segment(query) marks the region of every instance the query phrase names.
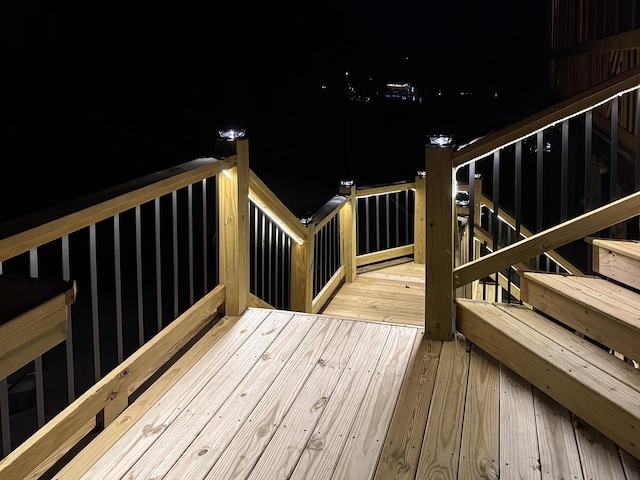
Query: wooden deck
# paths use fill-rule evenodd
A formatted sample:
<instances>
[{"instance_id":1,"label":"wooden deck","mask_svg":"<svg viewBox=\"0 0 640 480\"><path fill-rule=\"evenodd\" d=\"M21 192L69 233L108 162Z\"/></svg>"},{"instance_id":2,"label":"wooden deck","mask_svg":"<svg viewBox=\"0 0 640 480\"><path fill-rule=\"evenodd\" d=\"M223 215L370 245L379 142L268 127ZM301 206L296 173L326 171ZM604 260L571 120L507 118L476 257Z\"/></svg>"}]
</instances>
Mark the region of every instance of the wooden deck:
<instances>
[{"instance_id":1,"label":"wooden deck","mask_svg":"<svg viewBox=\"0 0 640 480\"><path fill-rule=\"evenodd\" d=\"M248 309L214 345L201 349L202 354L176 384L136 418L136 404L145 405L145 393L54 478L63 479L283 479L499 479L640 479L640 463L484 352L459 336L452 342L424 340L418 313L424 300L424 268L410 263L359 275L357 283L344 286L321 314L314 315L262 309Z\"/></svg>"}]
</instances>

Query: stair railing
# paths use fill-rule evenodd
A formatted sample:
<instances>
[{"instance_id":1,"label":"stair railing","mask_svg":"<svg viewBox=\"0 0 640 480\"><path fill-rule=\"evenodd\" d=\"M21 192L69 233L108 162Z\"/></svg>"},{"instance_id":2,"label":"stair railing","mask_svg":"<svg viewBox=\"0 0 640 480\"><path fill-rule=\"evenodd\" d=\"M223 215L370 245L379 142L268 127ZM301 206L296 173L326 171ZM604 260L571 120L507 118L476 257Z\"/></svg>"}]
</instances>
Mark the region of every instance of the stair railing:
<instances>
[{"instance_id":1,"label":"stair railing","mask_svg":"<svg viewBox=\"0 0 640 480\"><path fill-rule=\"evenodd\" d=\"M426 242L426 335L431 338L450 339L455 329L455 295L470 296L472 282L485 282L493 276L495 286L514 273L525 263L540 267L543 263L539 259L552 255L569 269L589 269L589 247L583 238L593 235L620 237L638 235L638 222L626 221L639 215L640 168L638 164L640 111L639 105L640 69L634 69L513 125L457 149L453 146L428 146L426 150L427 189ZM463 244L457 243L459 220L455 199L457 183L466 183L470 199L482 199L469 202ZM482 191L478 196L475 191L477 177L482 177ZM634 125L635 132L624 132L618 125ZM478 243L488 245L480 258ZM509 235L502 235L504 224L510 224ZM465 259L456 264L456 258Z\"/></svg>"}]
</instances>

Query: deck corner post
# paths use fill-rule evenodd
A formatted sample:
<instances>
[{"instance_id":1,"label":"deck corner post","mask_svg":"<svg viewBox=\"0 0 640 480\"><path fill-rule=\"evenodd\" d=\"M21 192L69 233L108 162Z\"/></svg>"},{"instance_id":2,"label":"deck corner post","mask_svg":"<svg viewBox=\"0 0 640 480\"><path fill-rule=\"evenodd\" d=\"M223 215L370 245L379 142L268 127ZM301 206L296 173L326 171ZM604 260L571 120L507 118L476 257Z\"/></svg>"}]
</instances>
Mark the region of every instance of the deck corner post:
<instances>
[{"instance_id":1,"label":"deck corner post","mask_svg":"<svg viewBox=\"0 0 640 480\"><path fill-rule=\"evenodd\" d=\"M414 217L414 263L419 264L425 264L426 221L426 175L417 174L415 178L415 194Z\"/></svg>"},{"instance_id":2,"label":"deck corner post","mask_svg":"<svg viewBox=\"0 0 640 480\"><path fill-rule=\"evenodd\" d=\"M454 223L454 206L453 183L454 179L453 164L453 146L442 147L429 145L426 149L425 159L426 163L426 210L425 275L426 280L425 301L425 339L452 340L455 327L453 277L454 255L453 233Z\"/></svg>"},{"instance_id":3,"label":"deck corner post","mask_svg":"<svg viewBox=\"0 0 640 480\"><path fill-rule=\"evenodd\" d=\"M249 151L248 140L244 139L236 141L236 165L232 168L217 176L218 184L219 226L219 235L220 239L219 250L220 283L225 285L226 290L225 313L229 315L241 315L249 306L249 287L250 283L249 260Z\"/></svg>"},{"instance_id":4,"label":"deck corner post","mask_svg":"<svg viewBox=\"0 0 640 480\"><path fill-rule=\"evenodd\" d=\"M313 291L314 267L315 231L315 225L312 221L306 225L305 237L301 244L293 243L291 253L290 310L307 313L312 313Z\"/></svg>"},{"instance_id":5,"label":"deck corner post","mask_svg":"<svg viewBox=\"0 0 640 480\"><path fill-rule=\"evenodd\" d=\"M340 248L341 262L345 268L345 282L350 283L354 282L356 277L356 189L355 183L340 185L340 193L348 197L347 201L341 209L339 213L340 237Z\"/></svg>"}]
</instances>

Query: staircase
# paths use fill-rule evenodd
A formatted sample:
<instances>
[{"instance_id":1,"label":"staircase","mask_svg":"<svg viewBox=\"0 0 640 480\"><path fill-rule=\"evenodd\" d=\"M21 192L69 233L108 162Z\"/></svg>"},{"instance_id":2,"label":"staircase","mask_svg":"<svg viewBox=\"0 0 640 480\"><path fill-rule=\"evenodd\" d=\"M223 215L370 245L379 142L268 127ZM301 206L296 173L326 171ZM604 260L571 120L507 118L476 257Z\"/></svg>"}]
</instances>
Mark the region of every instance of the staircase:
<instances>
[{"instance_id":1,"label":"staircase","mask_svg":"<svg viewBox=\"0 0 640 480\"><path fill-rule=\"evenodd\" d=\"M640 458L640 371L637 363L640 359L640 243L626 240L588 239L592 246L594 276L563 275L553 273L523 272L521 279L521 305L457 299L457 329L469 339L595 428L636 458Z\"/></svg>"}]
</instances>

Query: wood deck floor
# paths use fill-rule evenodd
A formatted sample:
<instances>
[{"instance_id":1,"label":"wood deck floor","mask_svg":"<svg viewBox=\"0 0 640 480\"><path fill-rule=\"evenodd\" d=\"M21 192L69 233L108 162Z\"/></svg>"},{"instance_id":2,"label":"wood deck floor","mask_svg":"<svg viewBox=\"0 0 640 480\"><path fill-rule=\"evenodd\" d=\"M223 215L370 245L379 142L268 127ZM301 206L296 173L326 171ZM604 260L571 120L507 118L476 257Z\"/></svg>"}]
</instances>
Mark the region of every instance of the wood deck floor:
<instances>
[{"instance_id":1,"label":"wood deck floor","mask_svg":"<svg viewBox=\"0 0 640 480\"><path fill-rule=\"evenodd\" d=\"M95 439L110 438L113 446L88 465L94 455L81 455L55 478L112 479L336 479L362 480L421 479L640 479L640 463L484 352L460 337L451 342L424 340L419 313L425 297L423 267L409 263L359 275L358 282L344 286L321 314L314 315L250 308L157 403L132 424L126 412Z\"/></svg>"}]
</instances>

